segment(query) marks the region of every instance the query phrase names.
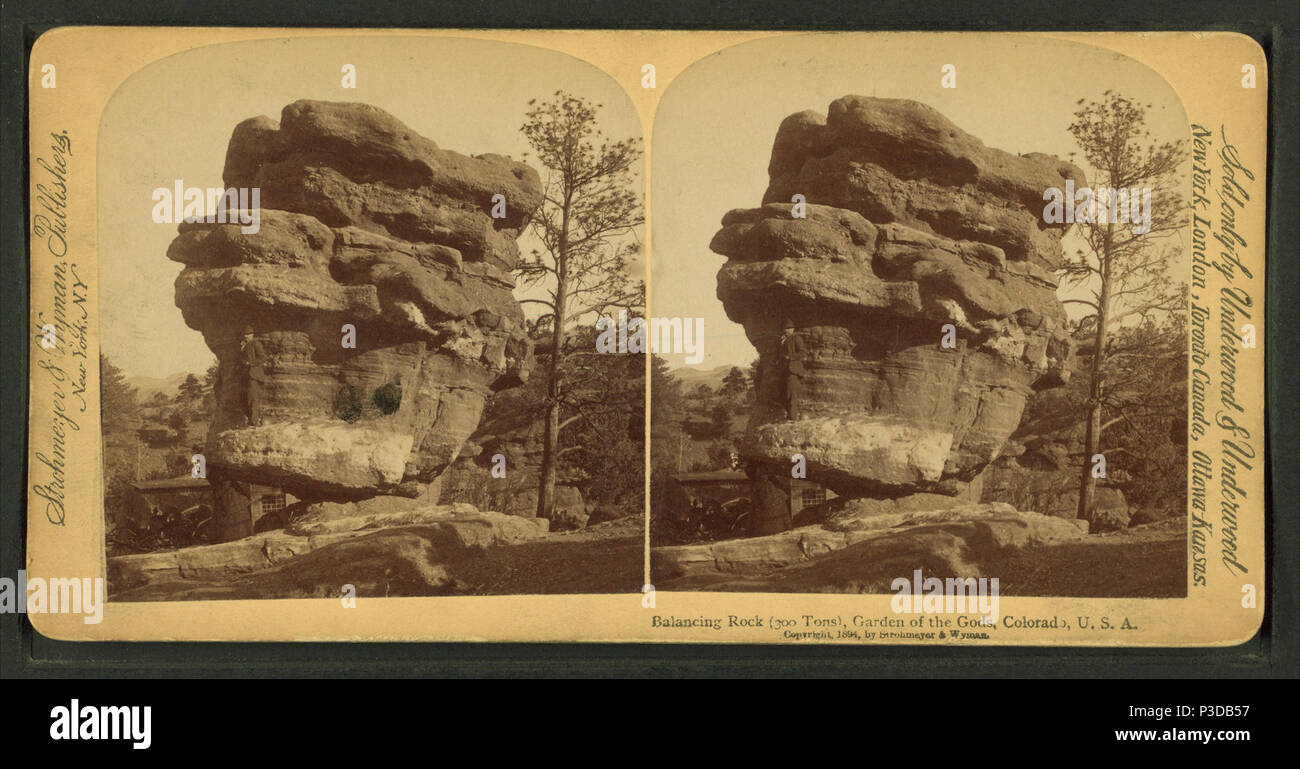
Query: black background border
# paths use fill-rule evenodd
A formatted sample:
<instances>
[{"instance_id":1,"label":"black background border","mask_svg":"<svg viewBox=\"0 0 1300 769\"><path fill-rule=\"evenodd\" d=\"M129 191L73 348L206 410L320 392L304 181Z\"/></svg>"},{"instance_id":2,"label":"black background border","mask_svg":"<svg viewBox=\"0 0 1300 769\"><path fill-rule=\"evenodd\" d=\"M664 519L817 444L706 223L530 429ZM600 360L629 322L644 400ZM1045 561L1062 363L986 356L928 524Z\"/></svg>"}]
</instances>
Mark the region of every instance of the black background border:
<instances>
[{"instance_id":1,"label":"black background border","mask_svg":"<svg viewBox=\"0 0 1300 769\"><path fill-rule=\"evenodd\" d=\"M1205 649L845 647L673 644L186 643L62 642L43 637L20 615L0 613L0 678L199 677L393 678L418 676L749 677L882 677L1295 678L1300 675L1300 594L1300 520L1297 516L1297 344L1297 213L1300 209L1297 145L1299 8L1294 0L1106 2L850 2L780 0L703 2L686 0L603 3L586 0L466 0L450 3L283 0L274 4L240 0L190 5L149 0L45 1L15 0L0 10L0 86L4 95L0 136L0 354L0 574L15 574L23 562L26 500L27 331L27 57L39 34L58 26L164 26L845 30L1075 30L1098 31L1227 30L1251 36L1269 57L1270 118L1267 292L1268 572L1267 610L1261 632L1241 647Z\"/></svg>"}]
</instances>

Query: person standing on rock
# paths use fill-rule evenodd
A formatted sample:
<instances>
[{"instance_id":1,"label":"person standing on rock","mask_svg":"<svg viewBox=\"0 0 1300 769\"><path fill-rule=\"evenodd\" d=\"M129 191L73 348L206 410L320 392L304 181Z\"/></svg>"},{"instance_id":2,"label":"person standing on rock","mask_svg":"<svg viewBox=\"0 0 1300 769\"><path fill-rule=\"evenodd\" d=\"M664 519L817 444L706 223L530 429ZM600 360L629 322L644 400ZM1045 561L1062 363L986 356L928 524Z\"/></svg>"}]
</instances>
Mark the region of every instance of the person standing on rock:
<instances>
[{"instance_id":1,"label":"person standing on rock","mask_svg":"<svg viewBox=\"0 0 1300 769\"><path fill-rule=\"evenodd\" d=\"M265 380L265 363L267 358L264 346L254 335L254 328L250 325L244 327L241 341L239 358L245 402L245 412L250 426L261 425L261 400L263 396L262 387Z\"/></svg>"},{"instance_id":2,"label":"person standing on rock","mask_svg":"<svg viewBox=\"0 0 1300 769\"><path fill-rule=\"evenodd\" d=\"M791 320L786 319L783 326L784 331L779 343L779 352L786 372L785 385L786 408L789 421L799 420L799 409L803 388L803 379L807 374L804 364L806 349L803 339Z\"/></svg>"}]
</instances>

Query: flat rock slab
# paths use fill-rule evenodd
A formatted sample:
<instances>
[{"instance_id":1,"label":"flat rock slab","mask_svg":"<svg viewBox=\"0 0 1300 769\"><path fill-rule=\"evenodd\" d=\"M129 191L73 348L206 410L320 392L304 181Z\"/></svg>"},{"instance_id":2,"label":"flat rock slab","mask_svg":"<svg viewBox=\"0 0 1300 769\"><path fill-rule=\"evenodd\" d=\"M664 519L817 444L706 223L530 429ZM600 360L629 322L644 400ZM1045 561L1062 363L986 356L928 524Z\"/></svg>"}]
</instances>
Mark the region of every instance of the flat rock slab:
<instances>
[{"instance_id":1,"label":"flat rock slab","mask_svg":"<svg viewBox=\"0 0 1300 769\"><path fill-rule=\"evenodd\" d=\"M351 558L380 544L400 557L401 562L436 563L441 553L519 543L547 536L548 521L447 506L439 506L422 510L334 519L313 524L309 532L272 531L221 544L193 547L172 551L113 557L108 560L110 594L122 590L131 590L156 581L181 580L212 581L236 580L248 574L274 569L322 550L330 550L333 571L342 576L345 571L362 570ZM351 581L343 578L340 585Z\"/></svg>"},{"instance_id":2,"label":"flat rock slab","mask_svg":"<svg viewBox=\"0 0 1300 769\"><path fill-rule=\"evenodd\" d=\"M860 571L868 565L870 573L883 577L910 576L913 570L928 564L931 571L951 572L953 576L979 576L978 561L1009 549L1020 549L1081 539L1087 534L1087 523L1016 510L1005 504L993 503L926 511L907 511L854 518L841 518L824 525L802 527L772 535L696 545L661 547L652 549L652 576L657 585L665 580L716 579L721 575L768 575L789 567L819 561L834 555L837 561L845 558Z\"/></svg>"}]
</instances>

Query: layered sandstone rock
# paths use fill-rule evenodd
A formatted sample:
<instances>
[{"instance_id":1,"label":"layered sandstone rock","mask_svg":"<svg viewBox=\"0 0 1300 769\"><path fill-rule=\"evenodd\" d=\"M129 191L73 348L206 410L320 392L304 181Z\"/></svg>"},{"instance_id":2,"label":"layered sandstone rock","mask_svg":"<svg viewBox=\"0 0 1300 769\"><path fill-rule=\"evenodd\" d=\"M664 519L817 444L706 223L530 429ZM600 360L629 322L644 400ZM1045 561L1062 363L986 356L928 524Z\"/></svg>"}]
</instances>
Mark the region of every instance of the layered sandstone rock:
<instances>
[{"instance_id":1,"label":"layered sandstone rock","mask_svg":"<svg viewBox=\"0 0 1300 769\"><path fill-rule=\"evenodd\" d=\"M519 257L515 240L542 198L540 178L530 167L496 155L467 156L441 149L382 110L363 104L299 101L284 107L279 124L263 116L239 123L230 139L224 175L227 187L261 188L260 230L246 235L238 224L184 223L167 256L186 266L175 281L176 302L189 326L200 331L219 360L215 411L205 452L212 479L277 486L305 500L358 499L380 494L415 494L453 461L478 422L486 399L493 391L523 382L532 356L511 272ZM261 353L260 366L249 366L249 333ZM355 328L355 347L345 346L344 324Z\"/></svg>"},{"instance_id":2,"label":"layered sandstone rock","mask_svg":"<svg viewBox=\"0 0 1300 769\"><path fill-rule=\"evenodd\" d=\"M959 495L995 456L1018 423L1028 395L1063 382L1071 352L1054 271L1062 265L1061 226L1042 222L1043 190L1085 181L1080 169L1040 153L1018 156L986 146L926 105L906 100L846 96L832 103L827 116L803 111L784 120L775 139L762 208L730 211L710 247L729 259L718 274L718 295L731 319L742 324L761 357L758 400L742 450L751 467L772 477L789 477L792 454L804 455L809 477L849 497L896 497L919 492ZM785 321L793 322L807 349L802 397L795 420L787 412L785 367L779 347ZM955 348L942 346L946 323L955 329Z\"/></svg>"}]
</instances>

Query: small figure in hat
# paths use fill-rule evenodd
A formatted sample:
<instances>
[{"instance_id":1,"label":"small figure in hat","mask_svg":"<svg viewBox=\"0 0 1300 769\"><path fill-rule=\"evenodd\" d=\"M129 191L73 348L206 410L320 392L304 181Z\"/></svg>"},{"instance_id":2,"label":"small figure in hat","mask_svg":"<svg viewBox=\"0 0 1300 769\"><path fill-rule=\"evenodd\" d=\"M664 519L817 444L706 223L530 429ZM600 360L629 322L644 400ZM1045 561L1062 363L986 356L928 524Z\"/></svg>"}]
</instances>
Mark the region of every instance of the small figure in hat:
<instances>
[{"instance_id":1,"label":"small figure in hat","mask_svg":"<svg viewBox=\"0 0 1300 769\"><path fill-rule=\"evenodd\" d=\"M250 425L254 426L262 424L261 411L261 400L264 395L262 391L265 380L265 367L267 356L263 344L254 335L254 328L250 325L246 325L243 330L240 346L239 368L242 376L245 401L245 412Z\"/></svg>"},{"instance_id":2,"label":"small figure in hat","mask_svg":"<svg viewBox=\"0 0 1300 769\"><path fill-rule=\"evenodd\" d=\"M799 409L803 386L803 379L807 372L804 366L804 360L806 356L806 348L801 335L795 328L793 321L786 319L783 325L784 330L779 343L779 351L786 373L786 386L785 391L788 420L799 420Z\"/></svg>"}]
</instances>

